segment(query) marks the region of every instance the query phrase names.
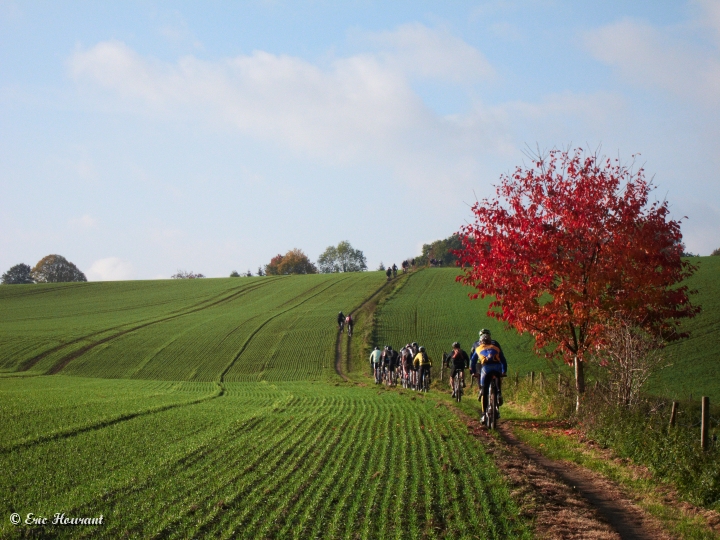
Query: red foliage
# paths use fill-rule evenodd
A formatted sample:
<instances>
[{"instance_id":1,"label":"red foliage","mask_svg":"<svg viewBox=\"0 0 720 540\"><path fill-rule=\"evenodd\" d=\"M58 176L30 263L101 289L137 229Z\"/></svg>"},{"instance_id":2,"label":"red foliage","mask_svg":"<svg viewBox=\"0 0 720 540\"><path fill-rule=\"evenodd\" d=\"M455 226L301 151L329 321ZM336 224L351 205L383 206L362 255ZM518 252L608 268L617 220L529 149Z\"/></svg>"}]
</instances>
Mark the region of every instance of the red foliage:
<instances>
[{"instance_id":1,"label":"red foliage","mask_svg":"<svg viewBox=\"0 0 720 540\"><path fill-rule=\"evenodd\" d=\"M678 319L694 316L700 309L690 304L688 287L677 285L697 269L682 258L680 223L670 219L667 202L649 203L649 195L653 188L641 169L634 171L616 161L585 155L581 148L570 153L556 150L537 160L531 168L518 167L512 176L502 175L496 198L476 203L473 207L475 222L460 229L463 249L457 252L465 272L457 280L478 289L470 298L494 296L488 314L507 323L520 332L529 332L536 340L536 352L545 351L548 356L563 356L569 364L576 355L581 359L589 349L602 346L605 330L615 316L620 315L667 339L682 337L678 330Z\"/></svg>"}]
</instances>

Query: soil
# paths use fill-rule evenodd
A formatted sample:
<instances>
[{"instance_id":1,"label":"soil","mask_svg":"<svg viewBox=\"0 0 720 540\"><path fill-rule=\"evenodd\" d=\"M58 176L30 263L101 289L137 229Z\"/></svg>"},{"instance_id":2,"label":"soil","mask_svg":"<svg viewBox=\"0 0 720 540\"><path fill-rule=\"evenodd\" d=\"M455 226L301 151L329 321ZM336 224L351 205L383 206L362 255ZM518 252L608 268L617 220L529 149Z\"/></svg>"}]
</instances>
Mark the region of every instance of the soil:
<instances>
[{"instance_id":1,"label":"soil","mask_svg":"<svg viewBox=\"0 0 720 540\"><path fill-rule=\"evenodd\" d=\"M541 538L560 539L673 539L655 519L638 507L616 484L593 472L573 464L548 459L515 437L508 422L503 422L498 425L499 438L493 437L479 421L460 413L472 434L481 439L512 487L512 494L520 506L522 514L534 521L535 534Z\"/></svg>"}]
</instances>

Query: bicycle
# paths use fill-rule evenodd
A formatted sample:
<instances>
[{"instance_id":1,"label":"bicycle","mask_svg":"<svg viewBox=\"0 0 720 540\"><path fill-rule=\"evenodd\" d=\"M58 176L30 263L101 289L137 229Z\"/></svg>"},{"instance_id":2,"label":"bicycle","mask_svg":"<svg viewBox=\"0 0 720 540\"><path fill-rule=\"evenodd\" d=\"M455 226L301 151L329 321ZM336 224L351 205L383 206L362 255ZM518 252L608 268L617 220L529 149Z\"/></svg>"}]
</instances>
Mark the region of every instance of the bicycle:
<instances>
[{"instance_id":1,"label":"bicycle","mask_svg":"<svg viewBox=\"0 0 720 540\"><path fill-rule=\"evenodd\" d=\"M347 331L348 337L352 337L353 330L353 326L355 325L349 324L347 326Z\"/></svg>"},{"instance_id":2,"label":"bicycle","mask_svg":"<svg viewBox=\"0 0 720 540\"><path fill-rule=\"evenodd\" d=\"M380 384L382 381L382 370L380 364L376 364L374 370L375 380L375 384Z\"/></svg>"},{"instance_id":3,"label":"bicycle","mask_svg":"<svg viewBox=\"0 0 720 540\"><path fill-rule=\"evenodd\" d=\"M485 375L490 378L488 386L487 406L485 413L484 422L488 429L495 429L498 416L499 398L499 389L498 376L495 372ZM480 390L480 394L482 394L482 387Z\"/></svg>"},{"instance_id":4,"label":"bicycle","mask_svg":"<svg viewBox=\"0 0 720 540\"><path fill-rule=\"evenodd\" d=\"M453 378L453 384L452 386L453 390L453 394L457 402L461 402L463 391L462 379L463 380L462 372L458 372Z\"/></svg>"}]
</instances>

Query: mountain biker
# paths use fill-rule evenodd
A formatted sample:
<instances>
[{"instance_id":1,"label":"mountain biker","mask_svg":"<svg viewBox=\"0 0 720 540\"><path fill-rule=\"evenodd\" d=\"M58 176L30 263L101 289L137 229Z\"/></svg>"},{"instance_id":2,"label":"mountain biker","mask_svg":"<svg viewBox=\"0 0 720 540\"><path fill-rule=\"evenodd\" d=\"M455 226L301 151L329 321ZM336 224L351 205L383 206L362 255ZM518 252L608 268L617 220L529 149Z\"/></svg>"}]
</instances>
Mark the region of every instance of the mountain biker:
<instances>
[{"instance_id":1,"label":"mountain biker","mask_svg":"<svg viewBox=\"0 0 720 540\"><path fill-rule=\"evenodd\" d=\"M451 355L448 359L448 364L451 369L450 382L451 389L453 389L452 397L455 397L455 393L453 385L453 380L457 374L460 378L464 387L464 371L469 365L469 358L467 354L460 346L461 345L457 342L452 343L453 351Z\"/></svg>"},{"instance_id":2,"label":"mountain biker","mask_svg":"<svg viewBox=\"0 0 720 540\"><path fill-rule=\"evenodd\" d=\"M389 266L386 270L386 276L388 281L390 281L392 278L392 268L390 267Z\"/></svg>"},{"instance_id":3,"label":"mountain biker","mask_svg":"<svg viewBox=\"0 0 720 540\"><path fill-rule=\"evenodd\" d=\"M392 269L393 278L395 278L397 274L397 268L396 264L393 264Z\"/></svg>"},{"instance_id":4,"label":"mountain biker","mask_svg":"<svg viewBox=\"0 0 720 540\"><path fill-rule=\"evenodd\" d=\"M402 366L403 374L407 383L411 378L411 374L413 371L413 352L410 344L407 344L401 351L401 362Z\"/></svg>"},{"instance_id":5,"label":"mountain biker","mask_svg":"<svg viewBox=\"0 0 720 540\"><path fill-rule=\"evenodd\" d=\"M392 382L398 365L399 353L390 346L389 345L386 357L386 369L389 382Z\"/></svg>"},{"instance_id":6,"label":"mountain biker","mask_svg":"<svg viewBox=\"0 0 720 540\"><path fill-rule=\"evenodd\" d=\"M354 321L351 314L350 314L345 318L345 323L347 327L348 335L351 335L354 325Z\"/></svg>"},{"instance_id":7,"label":"mountain biker","mask_svg":"<svg viewBox=\"0 0 720 540\"><path fill-rule=\"evenodd\" d=\"M421 346L418 351L417 355L415 357L413 362L415 369L417 373L417 382L418 386L422 384L424 376L430 377L430 371L432 364L430 357L426 354L425 347Z\"/></svg>"},{"instance_id":8,"label":"mountain biker","mask_svg":"<svg viewBox=\"0 0 720 540\"><path fill-rule=\"evenodd\" d=\"M502 362L501 357L502 352L499 346L493 344L489 333L481 335L480 343L475 349L473 356L477 356L477 361L480 365L480 376L479 387L482 388L482 408L483 412L487 412L487 397L490 378L488 375L495 372L498 376L498 392L500 392L500 377L504 377L506 373L506 363ZM500 399L498 405L502 403ZM500 398L500 393L497 397Z\"/></svg>"},{"instance_id":9,"label":"mountain biker","mask_svg":"<svg viewBox=\"0 0 720 540\"><path fill-rule=\"evenodd\" d=\"M371 372L374 377L375 371L380 366L382 359L382 352L377 345L374 349L370 355L370 362ZM377 379L376 382L377 384Z\"/></svg>"},{"instance_id":10,"label":"mountain biker","mask_svg":"<svg viewBox=\"0 0 720 540\"><path fill-rule=\"evenodd\" d=\"M338 326L341 332L342 332L344 324L345 318L345 316L342 311L340 311L337 317L337 320Z\"/></svg>"},{"instance_id":11,"label":"mountain biker","mask_svg":"<svg viewBox=\"0 0 720 540\"><path fill-rule=\"evenodd\" d=\"M478 357L474 354L476 349L481 343L483 335L491 336L491 333L489 329L484 328L479 331L479 340L474 343L471 349L470 356L470 372L472 377L479 379L480 375L476 368ZM500 360L503 366L503 371L507 374L507 362L501 347L499 343L491 338L490 343L500 349Z\"/></svg>"}]
</instances>

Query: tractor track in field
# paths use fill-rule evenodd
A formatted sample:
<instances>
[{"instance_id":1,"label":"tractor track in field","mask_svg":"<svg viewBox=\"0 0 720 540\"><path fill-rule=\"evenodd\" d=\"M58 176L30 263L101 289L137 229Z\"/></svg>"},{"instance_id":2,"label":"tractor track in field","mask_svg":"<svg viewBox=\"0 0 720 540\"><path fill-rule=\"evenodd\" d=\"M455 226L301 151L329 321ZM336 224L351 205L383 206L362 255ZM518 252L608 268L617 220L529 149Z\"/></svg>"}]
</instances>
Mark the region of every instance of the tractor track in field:
<instances>
[{"instance_id":1,"label":"tractor track in field","mask_svg":"<svg viewBox=\"0 0 720 540\"><path fill-rule=\"evenodd\" d=\"M213 298L193 305L181 311L169 316L150 320L93 342L65 356L49 369L47 374L52 375L57 374L72 361L100 345L146 327L168 321L207 309L229 301L264 286L278 278L266 280L254 286L244 287L240 290L228 295L224 293ZM19 371L28 371L41 360L49 355L98 335L115 330L119 328L127 327L128 323L98 331L78 338L45 351L25 362Z\"/></svg>"},{"instance_id":2,"label":"tractor track in field","mask_svg":"<svg viewBox=\"0 0 720 540\"><path fill-rule=\"evenodd\" d=\"M221 397L225 394L225 388L222 384L216 383L218 386L218 391L213 394L204 396L194 400L160 406L138 411L122 414L116 417L106 418L94 423L78 427L73 427L50 434L40 436L14 443L8 445L0 448L0 454L7 454L20 449L29 448L44 443L76 436L88 432L106 428L136 418L155 414L177 408L190 406L206 402Z\"/></svg>"},{"instance_id":3,"label":"tractor track in field","mask_svg":"<svg viewBox=\"0 0 720 540\"><path fill-rule=\"evenodd\" d=\"M248 337L237 353L223 371L220 376L220 383L223 384L226 375L247 348L247 347L258 332L265 326L277 317L295 309L308 301L347 279L340 279L323 288L316 293L311 295L290 307L271 316L258 326ZM313 291L322 286L322 284L307 290L293 299L283 303L280 307L285 305Z\"/></svg>"}]
</instances>

